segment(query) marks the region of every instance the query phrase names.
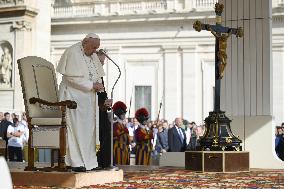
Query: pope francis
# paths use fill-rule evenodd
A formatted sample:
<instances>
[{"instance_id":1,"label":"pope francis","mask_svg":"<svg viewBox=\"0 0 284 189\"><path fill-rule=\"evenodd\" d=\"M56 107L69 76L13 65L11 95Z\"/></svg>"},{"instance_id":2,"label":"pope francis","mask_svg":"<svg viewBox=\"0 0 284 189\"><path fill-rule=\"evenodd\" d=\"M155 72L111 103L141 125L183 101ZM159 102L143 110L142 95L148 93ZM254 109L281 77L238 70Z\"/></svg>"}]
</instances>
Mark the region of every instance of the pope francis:
<instances>
[{"instance_id":1,"label":"pope francis","mask_svg":"<svg viewBox=\"0 0 284 189\"><path fill-rule=\"evenodd\" d=\"M67 148L65 160L67 166L71 166L73 171L79 172L83 172L87 170L93 170L97 167L96 146L96 136L95 132L96 122L96 109L97 105L96 98L96 93L104 89L104 87L101 83L101 79L105 74L99 59L95 52L100 47L100 39L98 35L91 33L86 36L82 41L77 43L66 49L59 62L56 70L63 75L62 81L59 87L60 100L73 100L77 102L77 109L67 109L66 113L67 133ZM107 106L111 106L112 100L106 100L105 105Z\"/></svg>"}]
</instances>

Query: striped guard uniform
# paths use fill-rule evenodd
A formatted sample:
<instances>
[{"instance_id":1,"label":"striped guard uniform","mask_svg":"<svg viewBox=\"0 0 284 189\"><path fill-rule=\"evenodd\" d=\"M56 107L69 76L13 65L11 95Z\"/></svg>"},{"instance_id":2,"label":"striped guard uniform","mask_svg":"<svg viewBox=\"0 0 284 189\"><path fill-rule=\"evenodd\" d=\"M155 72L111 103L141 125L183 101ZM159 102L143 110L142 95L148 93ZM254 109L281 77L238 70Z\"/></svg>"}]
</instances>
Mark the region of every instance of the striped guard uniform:
<instances>
[{"instance_id":1,"label":"striped guard uniform","mask_svg":"<svg viewBox=\"0 0 284 189\"><path fill-rule=\"evenodd\" d=\"M114 160L113 160L115 165L129 165L130 163L129 144L129 132L126 126L119 120L119 121L114 123L113 128L113 146Z\"/></svg>"},{"instance_id":2,"label":"striped guard uniform","mask_svg":"<svg viewBox=\"0 0 284 189\"><path fill-rule=\"evenodd\" d=\"M151 131L143 125L139 125L135 132L136 150L136 154L135 158L136 162L136 165L150 165L151 161L151 157L152 147L151 139L153 139L153 135L152 131Z\"/></svg>"}]
</instances>

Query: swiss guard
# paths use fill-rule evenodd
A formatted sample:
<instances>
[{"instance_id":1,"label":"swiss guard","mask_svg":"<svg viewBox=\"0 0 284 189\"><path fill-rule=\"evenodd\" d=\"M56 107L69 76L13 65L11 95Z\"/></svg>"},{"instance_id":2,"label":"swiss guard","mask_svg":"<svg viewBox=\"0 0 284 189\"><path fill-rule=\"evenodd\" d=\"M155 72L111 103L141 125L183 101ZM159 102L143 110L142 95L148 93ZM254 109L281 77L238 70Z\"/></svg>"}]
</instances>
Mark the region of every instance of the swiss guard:
<instances>
[{"instance_id":1,"label":"swiss guard","mask_svg":"<svg viewBox=\"0 0 284 189\"><path fill-rule=\"evenodd\" d=\"M151 157L152 147L151 139L153 139L153 134L151 130L147 127L147 121L149 118L149 114L147 110L148 109L142 108L140 109L138 109L135 114L135 118L137 119L140 124L138 128L137 128L135 132L136 150L136 155L135 157L136 161L136 165L150 165L151 161Z\"/></svg>"},{"instance_id":2,"label":"swiss guard","mask_svg":"<svg viewBox=\"0 0 284 189\"><path fill-rule=\"evenodd\" d=\"M130 142L129 137L129 132L126 125L122 122L125 120L125 116L127 107L123 102L119 101L113 105L113 111L116 116L117 116L117 120L113 125L113 154L114 159L113 161L114 165L129 165L130 161L129 146Z\"/></svg>"}]
</instances>

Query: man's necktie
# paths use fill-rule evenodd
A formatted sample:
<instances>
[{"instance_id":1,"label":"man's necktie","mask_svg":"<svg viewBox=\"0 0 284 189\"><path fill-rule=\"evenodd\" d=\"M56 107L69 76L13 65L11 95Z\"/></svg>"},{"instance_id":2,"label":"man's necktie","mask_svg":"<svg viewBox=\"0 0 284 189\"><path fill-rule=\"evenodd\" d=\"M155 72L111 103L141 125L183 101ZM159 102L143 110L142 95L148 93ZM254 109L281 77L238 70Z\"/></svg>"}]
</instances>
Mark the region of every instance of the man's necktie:
<instances>
[{"instance_id":1,"label":"man's necktie","mask_svg":"<svg viewBox=\"0 0 284 189\"><path fill-rule=\"evenodd\" d=\"M178 131L181 142L183 143L184 137L180 128L178 128Z\"/></svg>"}]
</instances>

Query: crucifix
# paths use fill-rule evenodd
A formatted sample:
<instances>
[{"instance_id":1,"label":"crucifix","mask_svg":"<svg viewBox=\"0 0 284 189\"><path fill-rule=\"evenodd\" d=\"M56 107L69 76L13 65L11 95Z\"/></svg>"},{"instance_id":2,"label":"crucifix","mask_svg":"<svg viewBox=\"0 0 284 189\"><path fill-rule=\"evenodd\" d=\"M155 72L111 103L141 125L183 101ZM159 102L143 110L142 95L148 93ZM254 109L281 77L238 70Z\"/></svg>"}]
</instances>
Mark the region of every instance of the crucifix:
<instances>
[{"instance_id":1,"label":"crucifix","mask_svg":"<svg viewBox=\"0 0 284 189\"><path fill-rule=\"evenodd\" d=\"M221 16L224 8L224 4L215 3L216 25L204 24L199 21L194 21L193 28L197 31L206 30L211 32L215 37L216 42L215 47L215 90L214 111L209 112L209 116L205 119L205 127L206 127L204 135L200 139L200 144L201 150L233 151L237 151L241 150L241 145L240 147L241 140L232 133L230 125L231 120L227 116L226 118L225 112L220 110L220 101L221 79L223 78L225 69L227 64L227 55L226 51L227 47L227 39L232 35L236 35L236 37L243 37L243 28L232 28L226 27L221 25Z\"/></svg>"},{"instance_id":2,"label":"crucifix","mask_svg":"<svg viewBox=\"0 0 284 189\"><path fill-rule=\"evenodd\" d=\"M205 30L209 31L214 35L216 40L215 49L215 90L214 111L218 112L219 110L220 112L220 96L221 84L221 80L224 74L225 69L227 62L227 56L226 52L227 44L227 39L233 34L237 36L235 37L243 37L243 30L241 27L237 28L238 29L234 28L225 27L221 25L221 16L224 8L223 4L216 3L215 5L216 21L216 25L204 24L203 24L199 21L195 21L193 25L193 27L196 31L200 32L201 30Z\"/></svg>"}]
</instances>

